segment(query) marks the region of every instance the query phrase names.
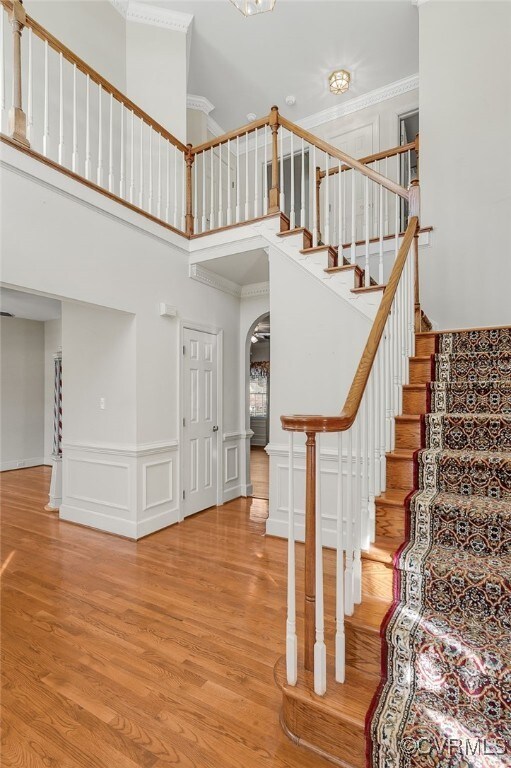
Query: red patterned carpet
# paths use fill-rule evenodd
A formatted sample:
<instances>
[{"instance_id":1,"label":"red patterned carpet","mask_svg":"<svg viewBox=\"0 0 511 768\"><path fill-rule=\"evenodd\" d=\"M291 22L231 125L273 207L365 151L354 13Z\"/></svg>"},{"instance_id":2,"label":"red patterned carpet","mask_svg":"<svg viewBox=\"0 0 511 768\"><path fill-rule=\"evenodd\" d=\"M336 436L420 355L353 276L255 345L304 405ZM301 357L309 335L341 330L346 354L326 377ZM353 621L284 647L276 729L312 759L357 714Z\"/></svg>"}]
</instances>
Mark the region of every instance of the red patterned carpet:
<instances>
[{"instance_id":1,"label":"red patterned carpet","mask_svg":"<svg viewBox=\"0 0 511 768\"><path fill-rule=\"evenodd\" d=\"M425 448L417 454L417 490L410 498L407 542L397 556L395 566L395 602L386 622L384 641L384 678L370 723L370 760L374 768L503 768L511 763L511 329L441 334L435 362L436 379L430 388L430 412L425 418Z\"/></svg>"}]
</instances>

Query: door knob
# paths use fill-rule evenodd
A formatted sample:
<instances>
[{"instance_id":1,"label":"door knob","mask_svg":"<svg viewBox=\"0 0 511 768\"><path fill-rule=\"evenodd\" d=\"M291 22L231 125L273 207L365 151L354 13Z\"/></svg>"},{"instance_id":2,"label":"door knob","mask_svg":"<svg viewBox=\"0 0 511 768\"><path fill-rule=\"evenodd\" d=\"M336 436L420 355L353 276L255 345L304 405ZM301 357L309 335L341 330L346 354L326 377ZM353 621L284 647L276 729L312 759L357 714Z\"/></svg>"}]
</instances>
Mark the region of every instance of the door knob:
<instances>
[{"instance_id":1,"label":"door knob","mask_svg":"<svg viewBox=\"0 0 511 768\"><path fill-rule=\"evenodd\" d=\"M218 426L214 426L213 428L213 432L218 432L219 427Z\"/></svg>"}]
</instances>

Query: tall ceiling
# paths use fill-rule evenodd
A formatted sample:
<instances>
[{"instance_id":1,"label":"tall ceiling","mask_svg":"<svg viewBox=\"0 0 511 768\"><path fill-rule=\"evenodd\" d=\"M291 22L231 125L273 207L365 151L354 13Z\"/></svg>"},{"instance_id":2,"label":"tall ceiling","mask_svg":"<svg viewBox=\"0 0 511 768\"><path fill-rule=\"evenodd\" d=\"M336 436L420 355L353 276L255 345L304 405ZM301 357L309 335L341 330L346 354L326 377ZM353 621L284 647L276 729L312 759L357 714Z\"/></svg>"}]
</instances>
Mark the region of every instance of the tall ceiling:
<instances>
[{"instance_id":1,"label":"tall ceiling","mask_svg":"<svg viewBox=\"0 0 511 768\"><path fill-rule=\"evenodd\" d=\"M409 0L278 0L273 12L245 18L229 0L166 0L158 4L174 10L194 14L188 92L206 97L216 106L212 116L224 130L231 130L247 122L247 114L253 113L258 117L268 113L273 103L290 119L297 120L418 72L418 12ZM341 96L334 96L328 90L327 77L335 68L347 68L353 75L351 91ZM284 101L288 95L295 95L296 106L288 107Z\"/></svg>"}]
</instances>

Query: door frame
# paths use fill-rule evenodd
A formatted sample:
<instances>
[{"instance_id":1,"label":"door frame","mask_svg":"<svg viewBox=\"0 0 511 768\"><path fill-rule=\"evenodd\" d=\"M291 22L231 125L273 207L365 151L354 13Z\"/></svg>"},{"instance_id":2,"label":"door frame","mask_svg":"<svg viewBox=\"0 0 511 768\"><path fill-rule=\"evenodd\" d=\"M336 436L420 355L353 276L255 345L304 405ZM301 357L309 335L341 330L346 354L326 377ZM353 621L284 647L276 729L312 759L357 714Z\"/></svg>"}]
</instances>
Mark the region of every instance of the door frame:
<instances>
[{"instance_id":1,"label":"door frame","mask_svg":"<svg viewBox=\"0 0 511 768\"><path fill-rule=\"evenodd\" d=\"M223 498L223 333L223 329L194 321L180 320L179 325L178 367L179 373L179 438L180 452L179 460L180 476L178 484L179 502L178 522L182 522L185 518L186 499L183 499L184 481L184 429L183 425L184 411L184 364L183 357L184 335L185 329L208 333L217 337L217 418L218 430L216 434L217 446L217 494L216 503L219 507L224 503Z\"/></svg>"}]
</instances>

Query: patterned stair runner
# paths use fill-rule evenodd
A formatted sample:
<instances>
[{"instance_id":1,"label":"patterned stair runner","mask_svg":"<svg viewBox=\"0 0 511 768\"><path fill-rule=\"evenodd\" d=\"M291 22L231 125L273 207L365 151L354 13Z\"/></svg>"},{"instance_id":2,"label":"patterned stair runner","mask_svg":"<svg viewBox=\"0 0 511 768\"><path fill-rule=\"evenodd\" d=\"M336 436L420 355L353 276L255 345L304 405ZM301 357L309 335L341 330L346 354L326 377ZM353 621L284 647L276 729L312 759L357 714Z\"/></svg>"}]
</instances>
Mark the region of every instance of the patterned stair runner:
<instances>
[{"instance_id":1,"label":"patterned stair runner","mask_svg":"<svg viewBox=\"0 0 511 768\"><path fill-rule=\"evenodd\" d=\"M417 453L417 491L410 496L407 540L395 559L394 602L384 624L382 682L368 717L368 759L373 768L472 768L503 768L511 763L511 329L441 334L435 362L436 381L431 385L431 409L425 420L425 448Z\"/></svg>"}]
</instances>

